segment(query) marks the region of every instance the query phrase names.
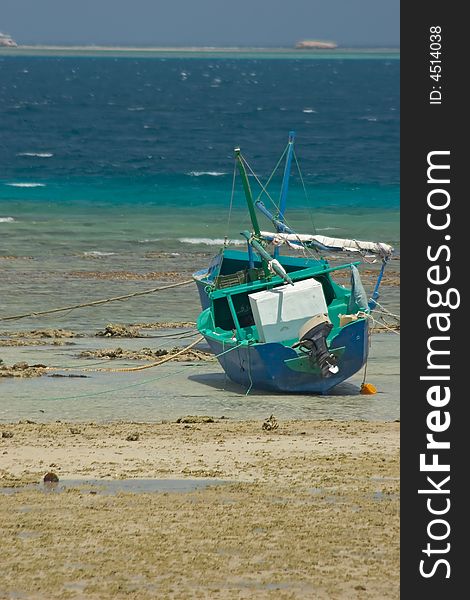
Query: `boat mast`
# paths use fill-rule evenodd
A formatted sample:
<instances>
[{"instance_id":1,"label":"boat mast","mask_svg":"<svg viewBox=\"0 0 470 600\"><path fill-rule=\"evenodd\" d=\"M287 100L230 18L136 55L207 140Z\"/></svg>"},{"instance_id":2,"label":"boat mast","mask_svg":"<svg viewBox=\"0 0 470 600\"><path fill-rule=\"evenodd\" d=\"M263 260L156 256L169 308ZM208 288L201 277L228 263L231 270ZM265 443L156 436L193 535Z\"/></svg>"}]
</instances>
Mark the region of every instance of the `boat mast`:
<instances>
[{"instance_id":1,"label":"boat mast","mask_svg":"<svg viewBox=\"0 0 470 600\"><path fill-rule=\"evenodd\" d=\"M245 167L240 152L240 148L235 148L235 154L244 189L246 199L254 232L253 237L247 230L241 233L247 240L249 248L251 246L256 250L260 257L264 273L266 278L270 278L272 274L271 270L283 278L285 282L293 285L292 281L278 261L272 258L262 245L262 238L257 217L253 198Z\"/></svg>"},{"instance_id":2,"label":"boat mast","mask_svg":"<svg viewBox=\"0 0 470 600\"><path fill-rule=\"evenodd\" d=\"M241 156L240 148L235 148L235 155L241 177L251 220L255 236L258 241L261 241L261 235L250 185L248 179L247 173ZM265 277L270 277L270 272L267 261L264 257L260 257ZM248 250L250 257L250 265L252 262L252 254L250 240L247 239L248 245Z\"/></svg>"},{"instance_id":3,"label":"boat mast","mask_svg":"<svg viewBox=\"0 0 470 600\"><path fill-rule=\"evenodd\" d=\"M241 157L240 148L235 148L235 154L244 189L246 199L254 232L258 239L262 239L261 238L260 230L255 209L255 206L246 170Z\"/></svg>"}]
</instances>

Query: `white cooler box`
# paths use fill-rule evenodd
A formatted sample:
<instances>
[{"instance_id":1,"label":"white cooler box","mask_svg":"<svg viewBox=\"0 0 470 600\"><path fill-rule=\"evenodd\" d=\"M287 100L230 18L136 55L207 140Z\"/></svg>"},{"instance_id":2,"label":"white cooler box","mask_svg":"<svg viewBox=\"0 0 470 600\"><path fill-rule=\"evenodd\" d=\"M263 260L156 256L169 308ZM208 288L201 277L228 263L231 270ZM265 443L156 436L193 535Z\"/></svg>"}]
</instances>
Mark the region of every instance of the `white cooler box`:
<instances>
[{"instance_id":1,"label":"white cooler box","mask_svg":"<svg viewBox=\"0 0 470 600\"><path fill-rule=\"evenodd\" d=\"M259 337L259 342L281 342L298 337L300 327L308 320L317 314L327 314L327 307L321 283L312 278L289 285L285 285L248 295Z\"/></svg>"}]
</instances>

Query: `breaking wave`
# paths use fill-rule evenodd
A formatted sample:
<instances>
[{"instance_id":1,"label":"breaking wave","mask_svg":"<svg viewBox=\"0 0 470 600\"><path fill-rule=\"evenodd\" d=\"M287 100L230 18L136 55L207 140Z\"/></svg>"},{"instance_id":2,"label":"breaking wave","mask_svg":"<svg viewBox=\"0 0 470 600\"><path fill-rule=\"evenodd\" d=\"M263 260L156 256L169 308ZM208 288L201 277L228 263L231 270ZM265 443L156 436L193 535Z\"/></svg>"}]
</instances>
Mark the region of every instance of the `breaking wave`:
<instances>
[{"instance_id":1,"label":"breaking wave","mask_svg":"<svg viewBox=\"0 0 470 600\"><path fill-rule=\"evenodd\" d=\"M212 246L221 246L225 243L223 238L179 238L178 241L182 243L191 244L202 244ZM243 245L247 243L242 240L229 240L226 242L230 245Z\"/></svg>"},{"instance_id":2,"label":"breaking wave","mask_svg":"<svg viewBox=\"0 0 470 600\"><path fill-rule=\"evenodd\" d=\"M223 176L227 174L226 172L208 171L192 171L186 174L196 177L203 176L215 176L213 177L219 176Z\"/></svg>"},{"instance_id":3,"label":"breaking wave","mask_svg":"<svg viewBox=\"0 0 470 600\"><path fill-rule=\"evenodd\" d=\"M35 152L22 152L17 154L17 156L30 157L32 157L49 158L54 156L53 153L43 152L33 153Z\"/></svg>"},{"instance_id":4,"label":"breaking wave","mask_svg":"<svg viewBox=\"0 0 470 600\"><path fill-rule=\"evenodd\" d=\"M92 251L87 251L89 252L84 252L83 255L89 257L101 257L110 256L115 254L114 252L110 252Z\"/></svg>"},{"instance_id":5,"label":"breaking wave","mask_svg":"<svg viewBox=\"0 0 470 600\"><path fill-rule=\"evenodd\" d=\"M42 183L27 183L19 182L17 183L6 183L5 185L13 187L25 188L46 187L46 184Z\"/></svg>"}]
</instances>

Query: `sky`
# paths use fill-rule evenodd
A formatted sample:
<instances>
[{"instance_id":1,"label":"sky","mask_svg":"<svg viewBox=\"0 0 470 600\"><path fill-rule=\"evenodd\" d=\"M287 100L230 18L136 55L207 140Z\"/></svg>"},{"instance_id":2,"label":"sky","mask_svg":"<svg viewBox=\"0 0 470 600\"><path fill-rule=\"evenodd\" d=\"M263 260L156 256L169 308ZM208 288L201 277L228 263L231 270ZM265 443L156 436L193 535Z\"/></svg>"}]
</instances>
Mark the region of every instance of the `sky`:
<instances>
[{"instance_id":1,"label":"sky","mask_svg":"<svg viewBox=\"0 0 470 600\"><path fill-rule=\"evenodd\" d=\"M301 39L315 39L335 41L339 46L399 46L399 0L90 0L0 0L0 31L7 32L20 44L74 44L207 46L253 45L258 46L291 46Z\"/></svg>"}]
</instances>

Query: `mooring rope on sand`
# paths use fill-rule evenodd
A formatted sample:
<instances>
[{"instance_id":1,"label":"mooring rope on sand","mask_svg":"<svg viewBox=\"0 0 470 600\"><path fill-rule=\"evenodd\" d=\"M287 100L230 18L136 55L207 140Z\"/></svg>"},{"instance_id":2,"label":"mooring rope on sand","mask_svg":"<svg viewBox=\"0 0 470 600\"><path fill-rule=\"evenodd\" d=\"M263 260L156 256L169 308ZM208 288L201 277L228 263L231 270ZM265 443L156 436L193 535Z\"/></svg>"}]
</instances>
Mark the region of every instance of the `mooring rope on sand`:
<instances>
[{"instance_id":1,"label":"mooring rope on sand","mask_svg":"<svg viewBox=\"0 0 470 600\"><path fill-rule=\"evenodd\" d=\"M176 353L166 356L165 358L155 362L135 367L111 368L91 368L78 366L76 367L68 367L64 368L58 367L45 367L45 370L58 370L73 371L96 372L130 372L139 371L155 367L170 361L183 354L195 346L203 340L203 336L199 336L196 340Z\"/></svg>"},{"instance_id":2,"label":"mooring rope on sand","mask_svg":"<svg viewBox=\"0 0 470 600\"><path fill-rule=\"evenodd\" d=\"M36 399L38 402L49 401L55 401L72 400L84 398L89 398L115 392L121 392L127 389L138 387L164 379L184 372L191 365L187 365L182 369L175 372L171 371L152 378L141 381L134 382L126 385L121 385L117 388L109 388L102 390L67 396L45 397Z\"/></svg>"},{"instance_id":3,"label":"mooring rope on sand","mask_svg":"<svg viewBox=\"0 0 470 600\"><path fill-rule=\"evenodd\" d=\"M80 308L100 305L111 302L126 300L134 297L141 296L177 287L191 284L194 281L191 279L161 287L140 291L125 295L92 301L90 302L77 304L64 307L56 308L38 312L33 312L10 316L4 317L0 317L0 321L7 321L30 317L35 317L54 313L67 311Z\"/></svg>"},{"instance_id":4,"label":"mooring rope on sand","mask_svg":"<svg viewBox=\"0 0 470 600\"><path fill-rule=\"evenodd\" d=\"M369 314L367 318L371 320L377 328L384 328L389 331L397 335L400 335L400 331L395 328L391 327L384 322L383 320L379 321Z\"/></svg>"},{"instance_id":5,"label":"mooring rope on sand","mask_svg":"<svg viewBox=\"0 0 470 600\"><path fill-rule=\"evenodd\" d=\"M118 388L110 388L98 391L75 395L60 397L39 398L38 401L46 401L67 400L94 397L95 396L121 391L127 389L144 385L172 376L182 373L189 367L194 366L195 365L187 365L179 371L166 373L153 378L148 379L121 386ZM214 355L215 359L239 348L242 344L240 343L218 354ZM174 355L156 363L149 365L144 365L144 368L149 368L171 360L178 355L174 354ZM203 339L201 335L201 338L197 340L192 344L182 349L178 354L181 354ZM87 370L82 368L72 369L61 369L46 367L46 370ZM141 367L127 369L130 370L140 370L143 368ZM120 370L111 370L115 372Z\"/></svg>"},{"instance_id":6,"label":"mooring rope on sand","mask_svg":"<svg viewBox=\"0 0 470 600\"><path fill-rule=\"evenodd\" d=\"M135 367L111 368L93 368L77 366L78 367L44 367L44 370L53 371L62 371L107 372L132 372L139 371L155 367L170 361L183 354L205 339L203 336L199 336L196 340L176 353L167 356L163 359L152 363ZM218 358L238 348L242 345L240 343L220 353L212 356Z\"/></svg>"}]
</instances>

